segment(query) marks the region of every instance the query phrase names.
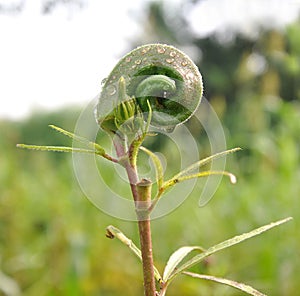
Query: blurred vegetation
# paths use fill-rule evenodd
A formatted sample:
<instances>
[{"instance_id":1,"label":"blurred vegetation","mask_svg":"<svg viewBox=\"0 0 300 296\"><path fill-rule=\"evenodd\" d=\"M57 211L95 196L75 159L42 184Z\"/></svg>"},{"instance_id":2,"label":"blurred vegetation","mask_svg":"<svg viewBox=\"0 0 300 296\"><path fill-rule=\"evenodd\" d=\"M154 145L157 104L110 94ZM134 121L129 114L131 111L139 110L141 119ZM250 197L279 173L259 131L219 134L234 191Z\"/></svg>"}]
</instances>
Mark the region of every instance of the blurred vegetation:
<instances>
[{"instance_id":1,"label":"blurred vegetation","mask_svg":"<svg viewBox=\"0 0 300 296\"><path fill-rule=\"evenodd\" d=\"M238 175L238 183L233 187L227 180L222 182L213 199L203 208L198 208L199 191L195 191L185 203L168 216L153 222L154 248L156 265L161 269L172 252L180 246L201 244L205 248L239 233L245 232L268 222L292 215L293 221L259 237L227 250L194 269L198 271L225 277L248 283L270 295L297 295L300 288L299 278L300 268L300 211L299 202L300 186L300 22L292 23L284 30L264 29L254 38L237 33L225 43L216 35L198 39L189 29L187 20L177 11L176 25L167 21L163 7L156 3L149 7L149 18L144 26L148 28L147 41L167 42L179 47L196 50L197 63L204 78L205 95L216 110L225 131L228 147L240 146L244 148L242 152L228 158L227 169ZM109 223L121 228L134 242L138 242L136 224L117 220L102 213L85 198L78 186L72 170L71 155L17 150L15 143L27 143L59 145L71 145L69 140L49 129L47 124L54 124L69 130L74 128L79 111L70 109L55 113L35 114L30 118L21 122L0 121L0 291L5 286L7 291L5 295L18 295L18 286L22 295L31 296L40 295L141 295L142 278L140 263L117 241L105 239L105 228ZM233 289L188 278L181 277L169 291L169 295L241 295ZM201 128L195 127L192 120L188 125L201 143L207 141ZM185 33L176 29L183 24ZM159 150L168 149L160 142Z\"/></svg>"}]
</instances>

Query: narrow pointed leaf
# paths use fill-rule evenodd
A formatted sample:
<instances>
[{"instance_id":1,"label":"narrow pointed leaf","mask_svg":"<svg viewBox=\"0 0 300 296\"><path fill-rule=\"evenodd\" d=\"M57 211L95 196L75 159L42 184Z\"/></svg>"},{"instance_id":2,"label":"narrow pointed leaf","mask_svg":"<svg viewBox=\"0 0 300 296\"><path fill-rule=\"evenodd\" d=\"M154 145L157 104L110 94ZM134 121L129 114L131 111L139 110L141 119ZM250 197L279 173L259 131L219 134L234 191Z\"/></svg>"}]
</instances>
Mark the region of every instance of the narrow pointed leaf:
<instances>
[{"instance_id":1,"label":"narrow pointed leaf","mask_svg":"<svg viewBox=\"0 0 300 296\"><path fill-rule=\"evenodd\" d=\"M150 156L153 163L155 167L156 176L156 180L159 190L162 186L163 182L163 168L160 160L158 156L154 153L146 148L142 146L139 148Z\"/></svg>"},{"instance_id":2,"label":"narrow pointed leaf","mask_svg":"<svg viewBox=\"0 0 300 296\"><path fill-rule=\"evenodd\" d=\"M49 125L49 127L75 140L88 146L89 147L94 149L97 150L98 154L103 155L105 154L105 150L99 144L92 142L85 138L72 133L54 125Z\"/></svg>"},{"instance_id":3,"label":"narrow pointed leaf","mask_svg":"<svg viewBox=\"0 0 300 296\"><path fill-rule=\"evenodd\" d=\"M229 176L232 183L236 183L236 177L232 174L228 172L224 171L208 171L191 174L191 172L199 168L215 159L217 159L221 157L240 150L242 149L238 147L236 148L235 148L218 153L215 154L201 160L193 164L172 177L172 178L168 180L163 184L163 188L164 190L172 186L181 181L196 178L212 175L219 175L221 174Z\"/></svg>"},{"instance_id":4,"label":"narrow pointed leaf","mask_svg":"<svg viewBox=\"0 0 300 296\"><path fill-rule=\"evenodd\" d=\"M177 267L187 255L191 252L195 250L202 252L206 251L201 247L197 246L184 246L186 247L182 247L175 251L170 257L168 261L164 270L163 277L163 281L166 282L167 282L170 276L174 271Z\"/></svg>"},{"instance_id":5,"label":"narrow pointed leaf","mask_svg":"<svg viewBox=\"0 0 300 296\"><path fill-rule=\"evenodd\" d=\"M226 176L230 178L230 182L233 184L237 183L236 182L236 176L233 174L229 172L225 171L204 171L202 172L201 172L185 176L183 176L179 178L178 179L179 182L186 180L192 179L195 178L204 177L214 175L222 175Z\"/></svg>"},{"instance_id":6,"label":"narrow pointed leaf","mask_svg":"<svg viewBox=\"0 0 300 296\"><path fill-rule=\"evenodd\" d=\"M20 148L32 150L45 151L64 152L69 152L84 153L88 153L97 154L97 151L94 150L77 148L60 146L45 146L33 145L21 144L17 144L17 147Z\"/></svg>"},{"instance_id":7,"label":"narrow pointed leaf","mask_svg":"<svg viewBox=\"0 0 300 296\"><path fill-rule=\"evenodd\" d=\"M183 273L187 275L196 278L208 280L223 284L233 287L250 295L257 296L267 296L250 286L242 283L227 279L217 277L208 275L198 274L190 272L185 272Z\"/></svg>"},{"instance_id":8,"label":"narrow pointed leaf","mask_svg":"<svg viewBox=\"0 0 300 296\"><path fill-rule=\"evenodd\" d=\"M146 124L145 133L144 131L145 137L148 132L150 125L152 117L152 110L149 100L147 100L148 112L148 116Z\"/></svg>"},{"instance_id":9,"label":"narrow pointed leaf","mask_svg":"<svg viewBox=\"0 0 300 296\"><path fill-rule=\"evenodd\" d=\"M119 229L111 225L109 225L106 229L107 232L106 235L108 238L112 238L116 237L117 238L131 250L140 260L141 261L142 261L142 257L140 249L133 243L131 239L127 238ZM154 273L155 279L159 282L161 282L162 278L157 268L154 265Z\"/></svg>"},{"instance_id":10,"label":"narrow pointed leaf","mask_svg":"<svg viewBox=\"0 0 300 296\"><path fill-rule=\"evenodd\" d=\"M197 169L214 160L232 153L242 150L240 147L236 147L238 148L235 148L217 153L203 159L191 165L173 177L172 179L177 178L190 172Z\"/></svg>"},{"instance_id":11,"label":"narrow pointed leaf","mask_svg":"<svg viewBox=\"0 0 300 296\"><path fill-rule=\"evenodd\" d=\"M194 257L176 269L169 278L170 282L175 276L193 266L201 261L205 258L217 252L237 244L252 237L256 236L272 228L289 221L293 218L292 217L288 217L288 218L271 223L256 229L250 232L239 235L227 240L220 243L216 245L211 247L202 253Z\"/></svg>"},{"instance_id":12,"label":"narrow pointed leaf","mask_svg":"<svg viewBox=\"0 0 300 296\"><path fill-rule=\"evenodd\" d=\"M237 183L236 182L236 178L235 175L229 172L225 171L202 171L204 172L200 172L193 174L182 176L180 176L176 178L173 177L173 178L165 182L163 186L164 190L180 182L187 180L194 179L194 178L207 177L213 175L222 175L227 176L230 178L230 182L233 184Z\"/></svg>"}]
</instances>

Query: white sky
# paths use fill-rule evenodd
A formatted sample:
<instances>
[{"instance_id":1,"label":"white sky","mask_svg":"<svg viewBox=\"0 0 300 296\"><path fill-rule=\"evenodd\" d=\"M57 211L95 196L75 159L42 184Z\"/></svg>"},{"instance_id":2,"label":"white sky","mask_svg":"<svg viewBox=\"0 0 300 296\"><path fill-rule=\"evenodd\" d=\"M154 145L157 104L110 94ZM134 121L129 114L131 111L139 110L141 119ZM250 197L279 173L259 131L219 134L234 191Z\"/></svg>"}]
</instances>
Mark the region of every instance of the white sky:
<instances>
[{"instance_id":1,"label":"white sky","mask_svg":"<svg viewBox=\"0 0 300 296\"><path fill-rule=\"evenodd\" d=\"M123 52L130 39L139 32L138 26L128 14L129 11L141 6L141 0L121 1L93 1L89 0L89 6L69 17L65 8L51 15L41 15L39 6L40 1L30 0L23 13L16 16L10 16L0 15L0 117L18 118L25 116L33 109L41 108L48 109L56 108L68 104L77 104L89 101L95 97L100 90L101 81L110 71Z\"/></svg>"},{"instance_id":2,"label":"white sky","mask_svg":"<svg viewBox=\"0 0 300 296\"><path fill-rule=\"evenodd\" d=\"M246 33L253 34L253 31L257 31L257 26L259 25L274 26L281 27L295 20L300 16L299 12L300 0L204 0L194 9L189 17L194 31L200 36L205 36L219 30L237 29Z\"/></svg>"},{"instance_id":3,"label":"white sky","mask_svg":"<svg viewBox=\"0 0 300 296\"><path fill-rule=\"evenodd\" d=\"M141 17L146 0L109 1L89 0L89 5L85 8L70 16L64 8L52 14L44 16L40 12L40 1L28 0L26 4L25 11L19 15L12 16L0 15L0 118L20 118L29 114L31 110L41 108L49 110L68 104L83 104L88 102L96 96L100 90L101 80L108 74L129 44L138 34L142 34L140 26L132 16L132 13ZM296 18L299 12L300 0L208 0L199 3L198 7L191 13L190 17L194 31L202 36L224 27L224 23L233 27L245 25L265 19L273 18L278 24L283 24Z\"/></svg>"}]
</instances>

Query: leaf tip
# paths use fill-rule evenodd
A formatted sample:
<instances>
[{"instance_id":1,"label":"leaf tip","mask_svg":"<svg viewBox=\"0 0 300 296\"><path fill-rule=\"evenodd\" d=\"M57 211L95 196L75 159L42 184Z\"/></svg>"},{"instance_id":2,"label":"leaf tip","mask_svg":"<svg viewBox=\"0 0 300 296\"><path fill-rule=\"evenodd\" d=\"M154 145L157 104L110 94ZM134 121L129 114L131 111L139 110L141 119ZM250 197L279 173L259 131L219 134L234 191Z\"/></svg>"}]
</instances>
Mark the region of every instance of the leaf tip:
<instances>
[{"instance_id":1,"label":"leaf tip","mask_svg":"<svg viewBox=\"0 0 300 296\"><path fill-rule=\"evenodd\" d=\"M293 217L291 216L286 218L283 220L283 223L293 220Z\"/></svg>"},{"instance_id":2,"label":"leaf tip","mask_svg":"<svg viewBox=\"0 0 300 296\"><path fill-rule=\"evenodd\" d=\"M237 179L235 175L233 174L231 174L229 175L230 181L232 184L236 184L237 183Z\"/></svg>"}]
</instances>

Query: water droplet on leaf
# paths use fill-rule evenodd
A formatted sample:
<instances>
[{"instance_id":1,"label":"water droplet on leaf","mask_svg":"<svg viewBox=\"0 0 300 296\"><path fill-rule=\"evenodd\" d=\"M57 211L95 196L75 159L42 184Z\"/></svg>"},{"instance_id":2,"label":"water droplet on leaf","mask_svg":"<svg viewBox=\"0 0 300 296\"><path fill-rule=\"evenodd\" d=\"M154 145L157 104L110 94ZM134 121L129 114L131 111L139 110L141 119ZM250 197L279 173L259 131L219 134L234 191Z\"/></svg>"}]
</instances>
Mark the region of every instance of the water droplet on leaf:
<instances>
[{"instance_id":1,"label":"water droplet on leaf","mask_svg":"<svg viewBox=\"0 0 300 296\"><path fill-rule=\"evenodd\" d=\"M169 58L165 60L167 61L166 62L170 64L172 64L174 62L174 58Z\"/></svg>"},{"instance_id":2,"label":"water droplet on leaf","mask_svg":"<svg viewBox=\"0 0 300 296\"><path fill-rule=\"evenodd\" d=\"M183 67L187 66L188 62L185 60L184 59L181 63L181 64Z\"/></svg>"},{"instance_id":3,"label":"water droplet on leaf","mask_svg":"<svg viewBox=\"0 0 300 296\"><path fill-rule=\"evenodd\" d=\"M114 85L110 85L107 87L107 91L109 95L114 96L112 95L116 94L117 91L115 86Z\"/></svg>"},{"instance_id":4,"label":"water droplet on leaf","mask_svg":"<svg viewBox=\"0 0 300 296\"><path fill-rule=\"evenodd\" d=\"M157 52L162 54L165 53L166 49L163 47L158 47L157 50Z\"/></svg>"}]
</instances>

